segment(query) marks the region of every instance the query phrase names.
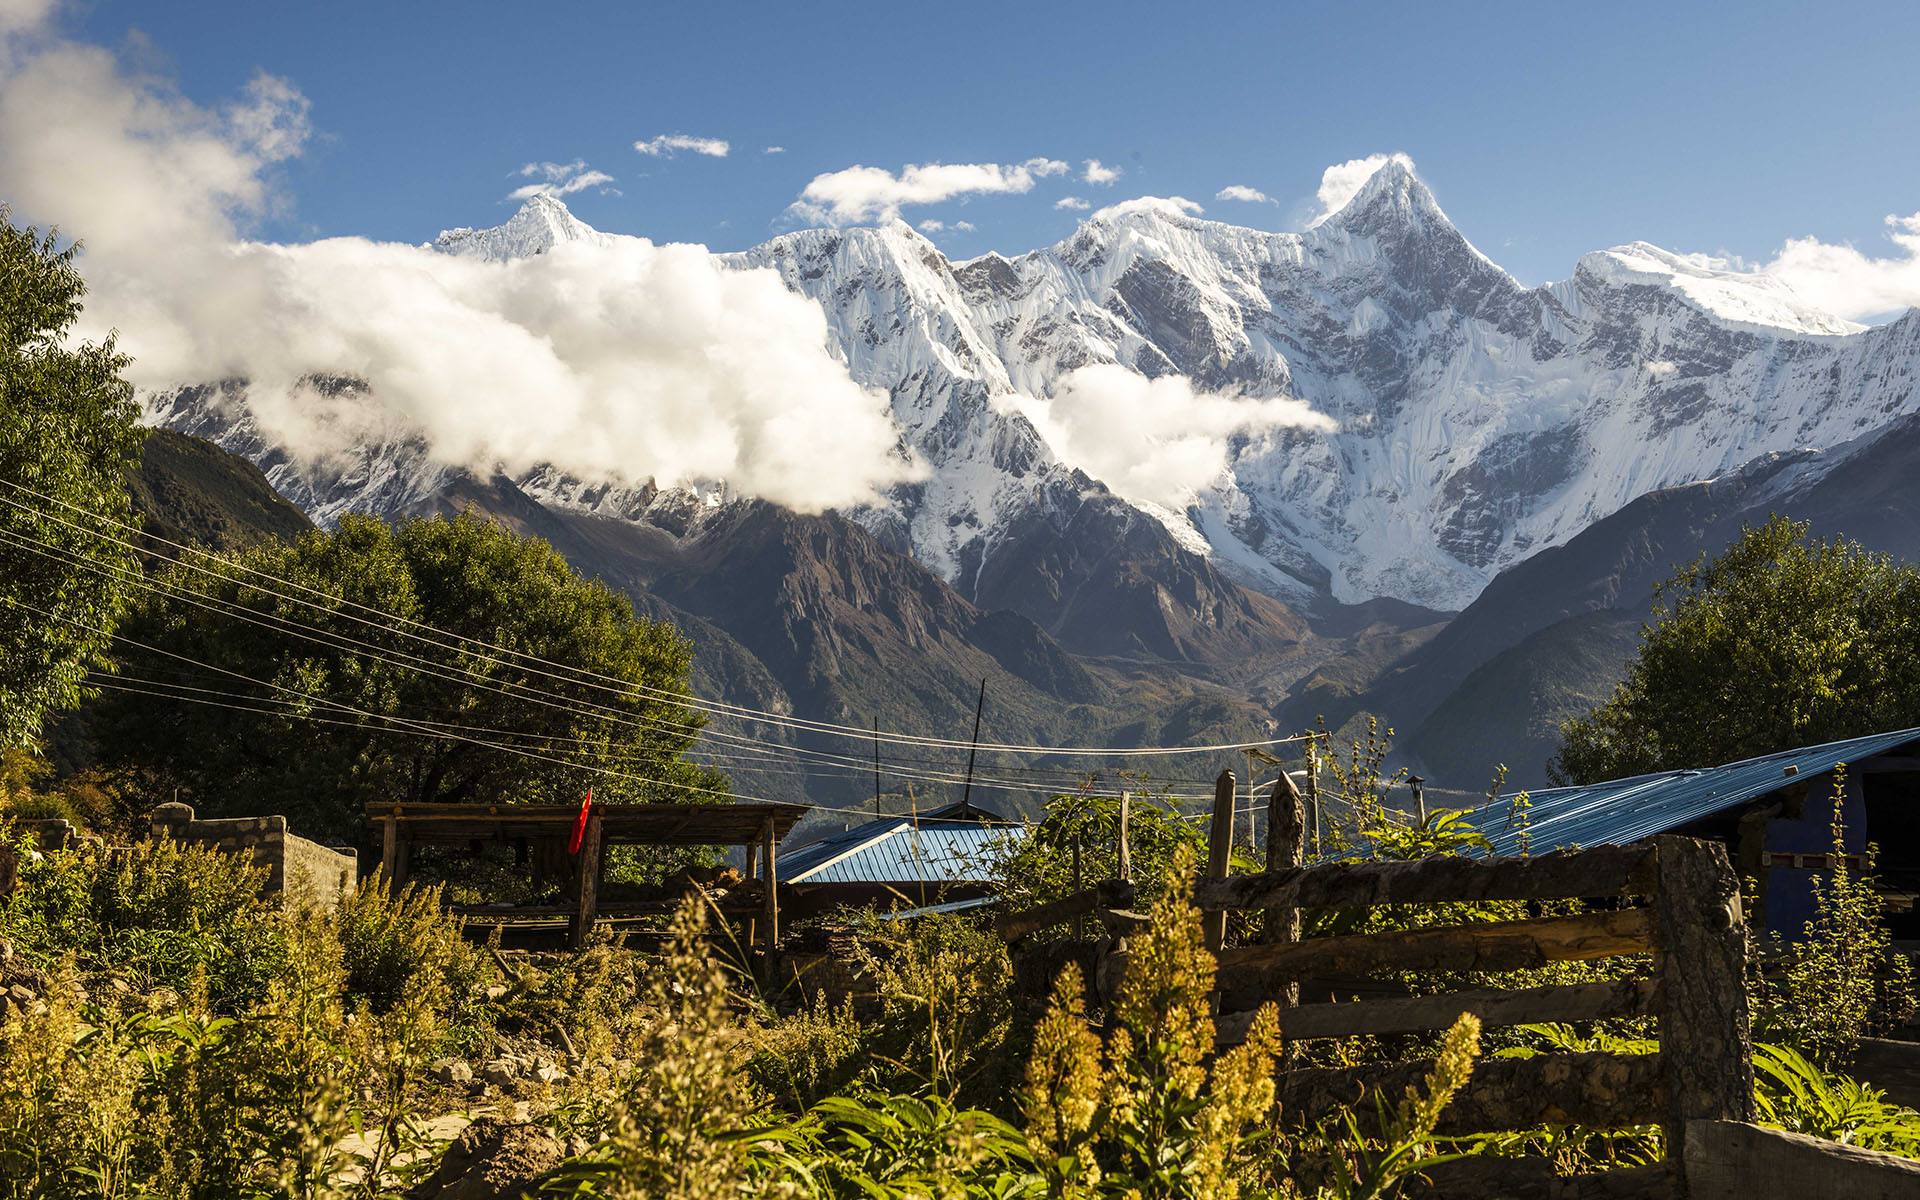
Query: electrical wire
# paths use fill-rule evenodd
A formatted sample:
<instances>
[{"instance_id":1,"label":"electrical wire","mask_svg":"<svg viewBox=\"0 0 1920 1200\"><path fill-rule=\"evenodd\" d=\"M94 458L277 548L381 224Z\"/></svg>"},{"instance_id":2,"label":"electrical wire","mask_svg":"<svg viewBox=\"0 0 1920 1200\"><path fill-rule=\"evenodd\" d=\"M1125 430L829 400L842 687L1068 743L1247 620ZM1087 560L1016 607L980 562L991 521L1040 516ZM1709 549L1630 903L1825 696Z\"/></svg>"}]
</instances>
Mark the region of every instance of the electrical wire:
<instances>
[{"instance_id":1,"label":"electrical wire","mask_svg":"<svg viewBox=\"0 0 1920 1200\"><path fill-rule=\"evenodd\" d=\"M1204 746L1162 747L1056 747L1002 743L979 743L886 731L882 735L871 729L783 716L763 710L700 699L549 660L393 614L227 560L48 495L14 481L0 479L0 484L133 532L188 554L203 554L226 567L328 600L332 604L377 614L381 621L370 621L281 592L255 585L255 590L436 646L502 665L624 695L639 692L715 715L869 742L876 739L898 745L971 748L990 752L1115 757L1188 755L1271 746L1312 739L1314 734ZM75 524L42 509L0 496L0 502L87 535L160 559L166 556L126 540ZM479 653L396 628L393 622L431 631L437 635L515 656L524 664L509 664L493 655ZM231 582L241 582L180 558L179 565ZM526 662L568 671L566 675L525 666Z\"/></svg>"}]
</instances>

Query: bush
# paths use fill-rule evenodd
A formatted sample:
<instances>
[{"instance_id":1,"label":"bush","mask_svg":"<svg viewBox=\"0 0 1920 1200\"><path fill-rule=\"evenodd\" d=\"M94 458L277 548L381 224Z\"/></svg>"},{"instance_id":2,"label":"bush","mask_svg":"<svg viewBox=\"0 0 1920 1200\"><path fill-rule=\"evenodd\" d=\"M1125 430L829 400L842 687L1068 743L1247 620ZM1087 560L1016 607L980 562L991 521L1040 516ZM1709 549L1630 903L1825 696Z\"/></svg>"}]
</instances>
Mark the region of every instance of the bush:
<instances>
[{"instance_id":1,"label":"bush","mask_svg":"<svg viewBox=\"0 0 1920 1200\"><path fill-rule=\"evenodd\" d=\"M442 907L444 886L406 885L395 895L384 871L367 880L340 904L337 921L347 989L364 1000L375 1014L385 1014L400 1002L411 980L427 972L441 977L455 1011L469 1008L473 992L493 977L484 953L464 938L461 923Z\"/></svg>"},{"instance_id":2,"label":"bush","mask_svg":"<svg viewBox=\"0 0 1920 1200\"><path fill-rule=\"evenodd\" d=\"M1826 875L1815 877L1815 914L1802 940L1790 947L1784 977L1778 988L1763 988L1759 1025L1825 1064L1844 1061L1863 1036L1903 1023L1915 1010L1914 977L1908 958L1893 947L1889 931L1880 918L1882 903L1866 874L1856 874L1847 868L1844 819L1845 764L1834 770L1830 868ZM1871 872L1874 852L1868 848L1867 871Z\"/></svg>"},{"instance_id":3,"label":"bush","mask_svg":"<svg viewBox=\"0 0 1920 1200\"><path fill-rule=\"evenodd\" d=\"M201 846L159 839L109 851L92 843L45 854L25 853L15 893L0 904L0 932L23 954L45 970L71 954L82 973L120 972L138 987L203 988L215 1009L230 1013L265 996L269 980L285 968L286 947L271 906L260 896L265 873L244 859Z\"/></svg>"},{"instance_id":4,"label":"bush","mask_svg":"<svg viewBox=\"0 0 1920 1200\"><path fill-rule=\"evenodd\" d=\"M932 914L909 920L887 921L869 913L861 924L856 957L879 999L868 1045L877 1061L890 1068L901 1087L920 1087L947 1098L1003 1095L1012 1072L1006 1052L1012 1025L1013 970L1004 939L964 914Z\"/></svg>"}]
</instances>

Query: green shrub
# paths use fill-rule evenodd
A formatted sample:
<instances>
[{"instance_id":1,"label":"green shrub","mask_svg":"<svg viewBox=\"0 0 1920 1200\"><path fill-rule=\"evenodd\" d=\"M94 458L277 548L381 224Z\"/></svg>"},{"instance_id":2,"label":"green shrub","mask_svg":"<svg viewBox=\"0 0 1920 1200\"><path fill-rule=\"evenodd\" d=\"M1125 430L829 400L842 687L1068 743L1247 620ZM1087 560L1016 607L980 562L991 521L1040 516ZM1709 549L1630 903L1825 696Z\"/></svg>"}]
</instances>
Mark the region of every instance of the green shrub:
<instances>
[{"instance_id":1,"label":"green shrub","mask_svg":"<svg viewBox=\"0 0 1920 1200\"><path fill-rule=\"evenodd\" d=\"M443 885L423 886L407 883L395 894L384 872L366 880L338 906L337 922L347 990L365 1001L376 1015L387 1012L400 1002L410 981L423 973L435 973L444 980L454 1007L461 1008L474 990L492 976L485 953L464 938L460 921L443 908Z\"/></svg>"},{"instance_id":2,"label":"green shrub","mask_svg":"<svg viewBox=\"0 0 1920 1200\"><path fill-rule=\"evenodd\" d=\"M1789 948L1785 975L1776 988L1763 981L1757 1025L1773 1036L1794 1045L1824 1064L1843 1062L1863 1036L1903 1023L1915 1010L1914 976L1907 957L1894 949L1888 929L1881 919L1882 903L1866 872L1857 874L1847 868L1844 818L1845 764L1833 772L1830 870L1814 880L1815 915L1802 940ZM1867 872L1872 870L1874 850L1868 847Z\"/></svg>"},{"instance_id":3,"label":"green shrub","mask_svg":"<svg viewBox=\"0 0 1920 1200\"><path fill-rule=\"evenodd\" d=\"M1013 1017L1013 974L1006 944L994 931L963 914L947 913L889 922L869 913L861 924L855 957L878 997L878 1011L872 1019L869 1044L878 1064L889 1068L903 1091L921 1087L948 1098L1003 1095L1013 1068L1007 1052Z\"/></svg>"},{"instance_id":4,"label":"green shrub","mask_svg":"<svg viewBox=\"0 0 1920 1200\"><path fill-rule=\"evenodd\" d=\"M231 1013L265 996L269 981L284 969L286 949L274 908L260 895L265 873L245 859L202 846L157 839L109 851L90 843L52 853L24 855L16 892L0 904L0 934L44 969L71 954L82 973L120 972L141 988L204 989L215 1009Z\"/></svg>"},{"instance_id":5,"label":"green shrub","mask_svg":"<svg viewBox=\"0 0 1920 1200\"><path fill-rule=\"evenodd\" d=\"M1762 1122L1785 1130L1878 1151L1920 1158L1920 1112L1886 1101L1884 1093L1843 1075L1829 1074L1789 1047L1755 1044L1754 1049L1758 1108Z\"/></svg>"},{"instance_id":6,"label":"green shrub","mask_svg":"<svg viewBox=\"0 0 1920 1200\"><path fill-rule=\"evenodd\" d=\"M773 1017L750 1033L753 1051L748 1068L752 1080L767 1094L801 1112L830 1094L847 1086L863 1063L864 1036L850 996L839 1007L830 1004L824 991L816 994L814 1002L787 1016Z\"/></svg>"}]
</instances>

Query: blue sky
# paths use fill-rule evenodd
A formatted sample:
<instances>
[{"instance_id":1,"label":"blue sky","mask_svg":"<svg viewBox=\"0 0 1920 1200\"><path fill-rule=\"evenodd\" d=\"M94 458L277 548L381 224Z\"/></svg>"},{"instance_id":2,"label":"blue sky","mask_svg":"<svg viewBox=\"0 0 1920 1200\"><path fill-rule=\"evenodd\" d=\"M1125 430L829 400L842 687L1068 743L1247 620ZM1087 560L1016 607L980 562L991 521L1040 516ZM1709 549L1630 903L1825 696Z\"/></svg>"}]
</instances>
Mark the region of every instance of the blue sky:
<instances>
[{"instance_id":1,"label":"blue sky","mask_svg":"<svg viewBox=\"0 0 1920 1200\"><path fill-rule=\"evenodd\" d=\"M934 234L951 255L1022 250L1064 237L1076 216L1053 205L1070 194L1098 205L1141 194L1190 196L1217 218L1278 230L1298 222L1327 165L1379 151L1407 151L1454 219L1479 246L1529 284L1566 276L1579 252L1634 239L1764 260L1794 235L1886 252L1884 216L1920 210L1920 88L1913 85L1920 5L1156 4L450 4L138 3L103 0L65 19L70 34L119 49L205 106L234 98L257 70L288 78L311 100L315 137L302 157L281 167L293 207L258 233L289 240L344 233L420 242L447 225L494 225L512 213L510 173L526 161L581 161L614 177L618 195L587 188L566 198L578 215L605 229L738 249L793 223L783 213L815 176L862 164L1071 162L1075 173L1039 178L1026 194L982 195L902 210L906 218L975 225ZM644 157L632 143L672 132L728 140L728 156ZM1274 197L1273 205L1214 200L1219 189L1237 183ZM1078 178L1088 157L1124 170L1108 187Z\"/></svg>"}]
</instances>

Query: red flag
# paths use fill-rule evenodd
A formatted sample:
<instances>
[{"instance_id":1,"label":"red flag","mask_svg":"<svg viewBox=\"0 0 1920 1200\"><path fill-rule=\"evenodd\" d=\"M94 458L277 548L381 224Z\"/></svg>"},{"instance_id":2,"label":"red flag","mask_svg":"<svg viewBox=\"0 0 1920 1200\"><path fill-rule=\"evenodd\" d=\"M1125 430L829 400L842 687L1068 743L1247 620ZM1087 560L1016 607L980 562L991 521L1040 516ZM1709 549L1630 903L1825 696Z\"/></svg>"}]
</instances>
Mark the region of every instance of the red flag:
<instances>
[{"instance_id":1,"label":"red flag","mask_svg":"<svg viewBox=\"0 0 1920 1200\"><path fill-rule=\"evenodd\" d=\"M589 811L592 801L592 795L590 787L586 794L574 824L568 847L570 855L577 855L580 851L587 825Z\"/></svg>"}]
</instances>

